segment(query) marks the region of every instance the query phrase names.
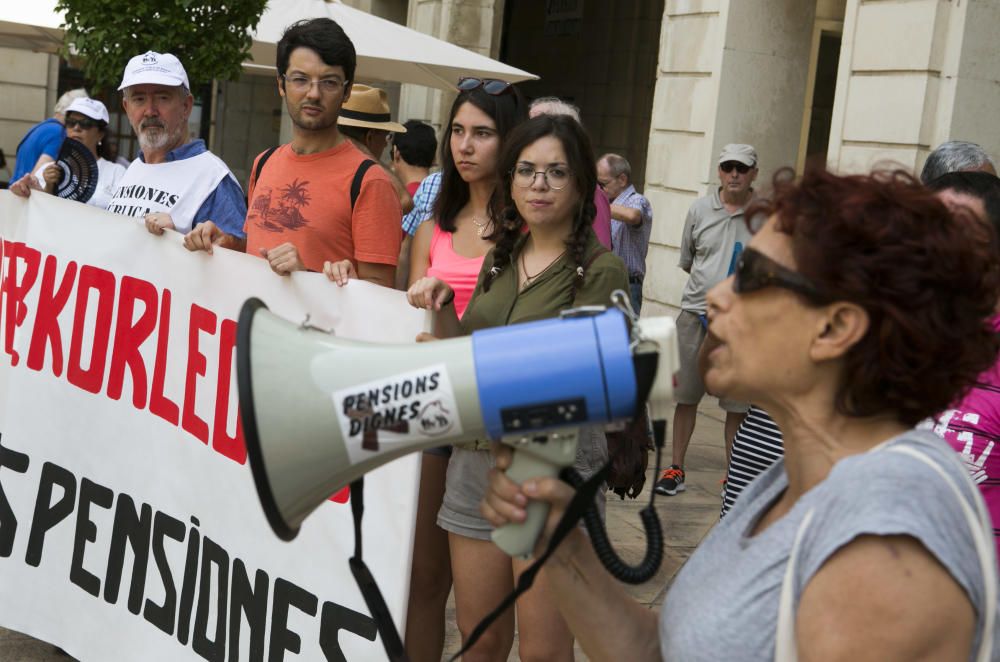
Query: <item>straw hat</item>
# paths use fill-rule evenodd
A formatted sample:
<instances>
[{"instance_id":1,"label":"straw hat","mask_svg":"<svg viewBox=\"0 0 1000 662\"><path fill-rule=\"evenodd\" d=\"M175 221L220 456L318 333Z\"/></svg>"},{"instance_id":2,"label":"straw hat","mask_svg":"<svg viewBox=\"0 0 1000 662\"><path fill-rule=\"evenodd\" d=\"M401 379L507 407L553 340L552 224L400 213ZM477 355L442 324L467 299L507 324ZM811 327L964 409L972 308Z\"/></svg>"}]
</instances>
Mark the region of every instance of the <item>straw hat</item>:
<instances>
[{"instance_id":1,"label":"straw hat","mask_svg":"<svg viewBox=\"0 0 1000 662\"><path fill-rule=\"evenodd\" d=\"M405 133L406 129L403 125L392 121L388 101L387 94L383 89L371 87L361 84L354 84L348 101L343 104L338 119L338 124L384 130L399 133Z\"/></svg>"}]
</instances>

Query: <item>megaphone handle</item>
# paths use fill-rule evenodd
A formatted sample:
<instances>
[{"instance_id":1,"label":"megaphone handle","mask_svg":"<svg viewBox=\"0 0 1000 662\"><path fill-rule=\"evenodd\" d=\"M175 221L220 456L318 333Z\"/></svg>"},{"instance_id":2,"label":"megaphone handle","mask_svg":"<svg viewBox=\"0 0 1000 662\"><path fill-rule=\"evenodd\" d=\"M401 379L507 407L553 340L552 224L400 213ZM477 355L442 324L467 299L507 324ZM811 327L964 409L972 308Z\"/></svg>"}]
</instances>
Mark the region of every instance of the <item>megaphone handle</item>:
<instances>
[{"instance_id":1,"label":"megaphone handle","mask_svg":"<svg viewBox=\"0 0 1000 662\"><path fill-rule=\"evenodd\" d=\"M547 502L532 500L526 506L526 520L521 523L506 524L494 530L491 538L499 548L512 557L529 557L543 528L551 506ZM544 460L529 452L515 451L510 467L506 471L506 476L519 485L532 478L553 477L559 474L561 467L552 462Z\"/></svg>"}]
</instances>

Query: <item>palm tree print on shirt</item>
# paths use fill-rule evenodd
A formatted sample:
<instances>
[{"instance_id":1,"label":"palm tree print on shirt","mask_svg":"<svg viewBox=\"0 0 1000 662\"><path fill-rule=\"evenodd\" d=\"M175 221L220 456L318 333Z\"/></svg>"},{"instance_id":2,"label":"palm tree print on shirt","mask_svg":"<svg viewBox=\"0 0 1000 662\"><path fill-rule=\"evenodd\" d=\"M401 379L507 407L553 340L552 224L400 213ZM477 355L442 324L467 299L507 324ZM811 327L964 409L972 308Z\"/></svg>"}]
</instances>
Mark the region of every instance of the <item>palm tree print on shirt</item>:
<instances>
[{"instance_id":1,"label":"palm tree print on shirt","mask_svg":"<svg viewBox=\"0 0 1000 662\"><path fill-rule=\"evenodd\" d=\"M252 207L252 213L258 214L263 221L259 224L263 229L273 232L280 232L288 230L296 230L309 223L302 213L302 208L308 207L311 199L308 189L309 181L296 179L281 188L279 195L275 196L272 188L262 191L262 195L255 195Z\"/></svg>"}]
</instances>

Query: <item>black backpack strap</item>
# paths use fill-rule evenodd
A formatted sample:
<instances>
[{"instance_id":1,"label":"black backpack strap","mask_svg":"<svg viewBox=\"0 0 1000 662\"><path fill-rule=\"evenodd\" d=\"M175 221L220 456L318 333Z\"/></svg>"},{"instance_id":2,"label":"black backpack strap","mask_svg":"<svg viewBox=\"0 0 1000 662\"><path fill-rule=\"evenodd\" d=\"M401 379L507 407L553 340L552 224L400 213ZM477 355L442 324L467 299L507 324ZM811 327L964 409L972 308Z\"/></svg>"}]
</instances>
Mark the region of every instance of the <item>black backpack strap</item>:
<instances>
[{"instance_id":1,"label":"black backpack strap","mask_svg":"<svg viewBox=\"0 0 1000 662\"><path fill-rule=\"evenodd\" d=\"M350 193L351 207L352 213L360 193L361 188L365 175L369 169L377 163L373 160L367 159L359 165L352 182Z\"/></svg>"},{"instance_id":2,"label":"black backpack strap","mask_svg":"<svg viewBox=\"0 0 1000 662\"><path fill-rule=\"evenodd\" d=\"M279 146L275 146L268 149L260 155L257 161L251 181L256 186L263 168L265 164L272 154L277 150ZM250 185L250 181L247 184L247 196L249 196ZM248 198L248 205L249 203L249 197Z\"/></svg>"}]
</instances>

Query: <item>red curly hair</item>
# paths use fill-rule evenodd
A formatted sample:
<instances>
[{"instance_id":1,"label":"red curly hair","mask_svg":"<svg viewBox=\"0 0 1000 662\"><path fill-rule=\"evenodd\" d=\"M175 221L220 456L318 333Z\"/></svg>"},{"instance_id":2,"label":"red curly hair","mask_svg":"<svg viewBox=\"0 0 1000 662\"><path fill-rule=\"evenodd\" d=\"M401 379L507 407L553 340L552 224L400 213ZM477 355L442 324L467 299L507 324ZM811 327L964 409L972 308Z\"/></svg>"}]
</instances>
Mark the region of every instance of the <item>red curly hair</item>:
<instances>
[{"instance_id":1,"label":"red curly hair","mask_svg":"<svg viewBox=\"0 0 1000 662\"><path fill-rule=\"evenodd\" d=\"M992 229L958 212L954 215L912 176L902 171L876 171L869 175L838 176L821 169L810 169L796 182L787 169L775 175L773 197L755 204L746 217L751 220L760 214L777 215L777 229L790 235L798 271L834 300L854 302L865 309L871 321L867 333L846 353L843 380L838 389L835 405L839 413L857 417L889 413L909 426L945 409L971 386L979 374L996 361L1000 343L991 323L1000 293L1000 272L992 250L995 240Z\"/></svg>"}]
</instances>

